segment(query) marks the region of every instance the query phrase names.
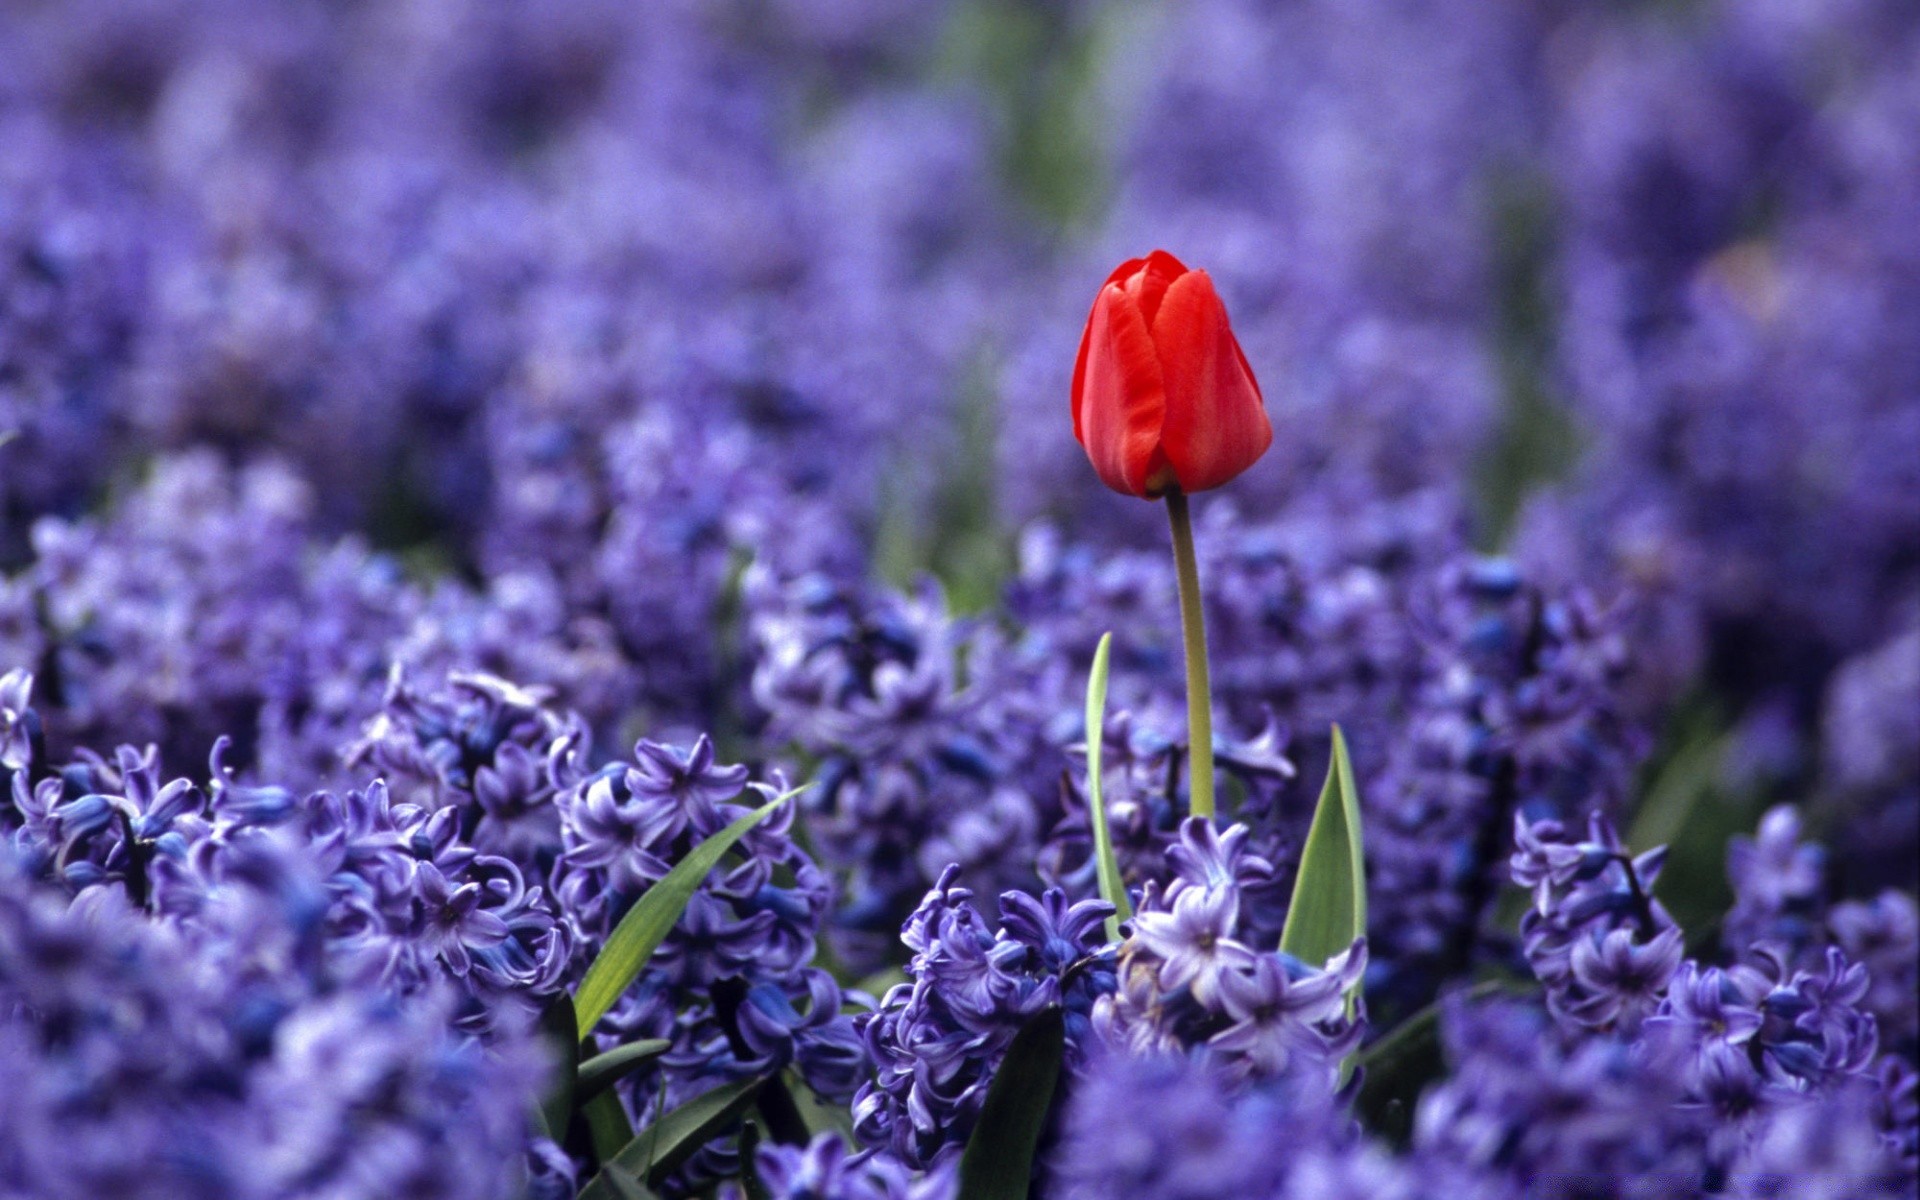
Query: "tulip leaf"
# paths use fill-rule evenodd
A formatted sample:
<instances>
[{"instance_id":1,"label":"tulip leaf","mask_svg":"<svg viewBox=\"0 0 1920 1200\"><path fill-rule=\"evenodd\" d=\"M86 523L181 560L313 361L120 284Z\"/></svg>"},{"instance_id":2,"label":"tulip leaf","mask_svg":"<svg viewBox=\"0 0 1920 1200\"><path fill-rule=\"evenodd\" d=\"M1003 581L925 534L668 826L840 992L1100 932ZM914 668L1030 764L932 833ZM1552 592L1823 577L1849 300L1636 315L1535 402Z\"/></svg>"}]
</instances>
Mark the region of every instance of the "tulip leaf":
<instances>
[{"instance_id":1,"label":"tulip leaf","mask_svg":"<svg viewBox=\"0 0 1920 1200\"><path fill-rule=\"evenodd\" d=\"M706 839L645 893L622 918L585 975L574 997L578 1033L584 1038L638 974L680 918L701 882L742 836L796 793L796 788L736 820L726 828Z\"/></svg>"},{"instance_id":2,"label":"tulip leaf","mask_svg":"<svg viewBox=\"0 0 1920 1200\"><path fill-rule=\"evenodd\" d=\"M1109 942L1120 942L1120 923L1133 915L1115 856L1103 794L1102 749L1112 636L1109 631L1102 635L1096 650L1088 682L1085 711L1087 768L1087 792L1095 850L1099 890L1102 897L1114 906L1116 911L1106 919L1105 928Z\"/></svg>"},{"instance_id":3,"label":"tulip leaf","mask_svg":"<svg viewBox=\"0 0 1920 1200\"><path fill-rule=\"evenodd\" d=\"M1031 1018L1014 1038L990 1086L979 1117L961 1158L959 1200L1028 1200L1035 1151L1051 1106L1061 1072L1065 1046L1064 1010L1052 1006Z\"/></svg>"},{"instance_id":4,"label":"tulip leaf","mask_svg":"<svg viewBox=\"0 0 1920 1200\"><path fill-rule=\"evenodd\" d=\"M571 998L562 993L554 998L542 1013L538 1026L541 1042L555 1055L554 1074L539 1109L539 1116L549 1138L557 1142L565 1142L576 1099L579 1041Z\"/></svg>"},{"instance_id":5,"label":"tulip leaf","mask_svg":"<svg viewBox=\"0 0 1920 1200\"><path fill-rule=\"evenodd\" d=\"M693 1154L751 1108L767 1078L762 1075L708 1091L663 1114L604 1162L600 1173L579 1192L579 1200L614 1200L621 1195L612 1180L624 1174L656 1188Z\"/></svg>"},{"instance_id":6,"label":"tulip leaf","mask_svg":"<svg viewBox=\"0 0 1920 1200\"><path fill-rule=\"evenodd\" d=\"M647 1039L620 1046L586 1060L579 1065L575 1093L579 1099L585 1100L599 1094L618 1080L664 1053L671 1047L671 1042L664 1039Z\"/></svg>"},{"instance_id":7,"label":"tulip leaf","mask_svg":"<svg viewBox=\"0 0 1920 1200\"><path fill-rule=\"evenodd\" d=\"M1300 865L1281 939L1281 950L1316 968L1347 949L1366 932L1366 894L1359 800L1344 736L1337 724L1333 729L1330 767L1301 855Z\"/></svg>"}]
</instances>

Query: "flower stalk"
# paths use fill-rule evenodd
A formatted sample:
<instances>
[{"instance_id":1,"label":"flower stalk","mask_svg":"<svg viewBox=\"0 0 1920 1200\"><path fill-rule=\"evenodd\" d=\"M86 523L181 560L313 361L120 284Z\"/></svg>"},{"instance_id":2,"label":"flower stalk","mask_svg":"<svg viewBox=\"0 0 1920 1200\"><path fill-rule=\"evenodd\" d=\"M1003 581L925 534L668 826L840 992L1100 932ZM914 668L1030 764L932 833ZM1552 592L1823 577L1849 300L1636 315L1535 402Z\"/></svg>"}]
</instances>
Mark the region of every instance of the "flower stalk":
<instances>
[{"instance_id":1,"label":"flower stalk","mask_svg":"<svg viewBox=\"0 0 1920 1200\"><path fill-rule=\"evenodd\" d=\"M1204 619L1189 509L1184 491L1175 486L1166 492L1165 499L1172 534L1178 583L1186 672L1189 737L1189 786L1191 814L1211 819L1215 812L1215 773L1211 713L1210 679Z\"/></svg>"}]
</instances>

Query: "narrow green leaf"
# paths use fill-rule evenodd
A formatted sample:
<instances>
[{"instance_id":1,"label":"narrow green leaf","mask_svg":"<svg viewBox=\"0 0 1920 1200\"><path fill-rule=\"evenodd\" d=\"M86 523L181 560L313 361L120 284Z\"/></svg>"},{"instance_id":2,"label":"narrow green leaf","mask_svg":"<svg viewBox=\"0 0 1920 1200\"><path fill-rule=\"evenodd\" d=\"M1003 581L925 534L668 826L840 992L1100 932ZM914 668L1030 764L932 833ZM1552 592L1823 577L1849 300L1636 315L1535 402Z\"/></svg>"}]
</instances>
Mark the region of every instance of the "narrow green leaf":
<instances>
[{"instance_id":1,"label":"narrow green leaf","mask_svg":"<svg viewBox=\"0 0 1920 1200\"><path fill-rule=\"evenodd\" d=\"M789 1069L783 1073L782 1078L806 1125L810 1137L829 1132L840 1134L850 1145L854 1142L851 1114L844 1105L826 1102L807 1086L796 1071Z\"/></svg>"},{"instance_id":2,"label":"narrow green leaf","mask_svg":"<svg viewBox=\"0 0 1920 1200\"><path fill-rule=\"evenodd\" d=\"M615 1094L609 1091L604 1092L578 1106L580 1114L586 1126L589 1143L595 1160L603 1163L609 1160L633 1139L634 1132L626 1113Z\"/></svg>"},{"instance_id":3,"label":"narrow green leaf","mask_svg":"<svg viewBox=\"0 0 1920 1200\"><path fill-rule=\"evenodd\" d=\"M577 1098L584 1100L600 1093L619 1079L664 1053L671 1047L671 1042L664 1039L647 1039L623 1045L588 1059L579 1065L575 1089Z\"/></svg>"},{"instance_id":4,"label":"narrow green leaf","mask_svg":"<svg viewBox=\"0 0 1920 1200\"><path fill-rule=\"evenodd\" d=\"M1106 919L1105 928L1109 942L1120 942L1120 923L1133 915L1115 857L1103 794L1102 749L1112 634L1104 632L1097 646L1088 682L1085 712L1087 760L1087 791L1095 848L1097 876L1101 896L1115 907L1116 913Z\"/></svg>"},{"instance_id":5,"label":"narrow green leaf","mask_svg":"<svg viewBox=\"0 0 1920 1200\"><path fill-rule=\"evenodd\" d=\"M654 1188L701 1147L751 1108L766 1078L756 1077L711 1090L662 1115L642 1132L633 1137L607 1161L602 1170L579 1194L580 1200L615 1200L617 1194L608 1180L609 1173L623 1171L642 1179Z\"/></svg>"},{"instance_id":6,"label":"narrow green leaf","mask_svg":"<svg viewBox=\"0 0 1920 1200\"><path fill-rule=\"evenodd\" d=\"M610 1167L603 1170L599 1178L606 1180L609 1195L615 1200L656 1200L655 1194L643 1184L639 1180L634 1174L617 1167Z\"/></svg>"},{"instance_id":7,"label":"narrow green leaf","mask_svg":"<svg viewBox=\"0 0 1920 1200\"><path fill-rule=\"evenodd\" d=\"M10 430L0 430L0 447L3 447L20 436L20 432L17 428Z\"/></svg>"},{"instance_id":8,"label":"narrow green leaf","mask_svg":"<svg viewBox=\"0 0 1920 1200\"><path fill-rule=\"evenodd\" d=\"M1337 724L1332 735L1332 760L1302 852L1299 870L1279 948L1315 968L1348 949L1366 930L1365 876L1358 794L1344 737Z\"/></svg>"},{"instance_id":9,"label":"narrow green leaf","mask_svg":"<svg viewBox=\"0 0 1920 1200\"><path fill-rule=\"evenodd\" d=\"M1034 1156L1061 1073L1065 1042L1064 1011L1053 1006L1032 1017L1014 1038L992 1083L961 1160L958 1200L1027 1200Z\"/></svg>"},{"instance_id":10,"label":"narrow green leaf","mask_svg":"<svg viewBox=\"0 0 1920 1200\"><path fill-rule=\"evenodd\" d=\"M700 884L738 840L754 826L797 793L797 788L740 818L696 847L687 857L647 891L622 918L586 974L575 995L576 1023L581 1036L585 1037L637 975L679 919Z\"/></svg>"},{"instance_id":11,"label":"narrow green leaf","mask_svg":"<svg viewBox=\"0 0 1920 1200\"><path fill-rule=\"evenodd\" d=\"M1636 853L1675 842L1702 801L1712 794L1719 781L1722 765L1732 740L1730 735L1700 737L1679 747L1649 786L1627 838L1627 843Z\"/></svg>"},{"instance_id":12,"label":"narrow green leaf","mask_svg":"<svg viewBox=\"0 0 1920 1200\"><path fill-rule=\"evenodd\" d=\"M540 1040L555 1057L554 1074L541 1104L539 1114L549 1137L556 1142L565 1142L576 1098L579 1036L574 1023L574 1011L571 999L562 993L547 1005L539 1021Z\"/></svg>"}]
</instances>

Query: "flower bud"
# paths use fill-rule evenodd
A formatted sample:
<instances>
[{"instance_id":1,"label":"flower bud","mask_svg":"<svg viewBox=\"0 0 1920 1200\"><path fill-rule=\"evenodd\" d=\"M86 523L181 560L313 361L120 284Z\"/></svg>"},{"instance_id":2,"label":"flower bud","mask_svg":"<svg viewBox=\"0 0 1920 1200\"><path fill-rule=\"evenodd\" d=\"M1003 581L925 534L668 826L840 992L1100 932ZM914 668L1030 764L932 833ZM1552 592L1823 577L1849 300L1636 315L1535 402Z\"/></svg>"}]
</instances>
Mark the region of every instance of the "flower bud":
<instances>
[{"instance_id":1,"label":"flower bud","mask_svg":"<svg viewBox=\"0 0 1920 1200\"><path fill-rule=\"evenodd\" d=\"M1079 352L1072 387L1074 432L1103 482L1116 491L1151 499L1175 487L1188 493L1220 486L1250 467L1271 445L1272 431L1257 382L1231 330L1225 309L1205 271L1191 270L1163 250L1124 263L1111 274L1095 299Z\"/></svg>"}]
</instances>

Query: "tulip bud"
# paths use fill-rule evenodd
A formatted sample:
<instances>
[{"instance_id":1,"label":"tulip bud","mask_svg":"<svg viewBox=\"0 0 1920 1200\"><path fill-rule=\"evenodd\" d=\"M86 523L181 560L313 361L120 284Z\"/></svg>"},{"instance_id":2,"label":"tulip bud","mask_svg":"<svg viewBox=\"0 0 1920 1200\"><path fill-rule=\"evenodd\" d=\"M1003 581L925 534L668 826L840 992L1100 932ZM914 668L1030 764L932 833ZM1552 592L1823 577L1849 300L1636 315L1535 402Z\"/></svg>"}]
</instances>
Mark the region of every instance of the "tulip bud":
<instances>
[{"instance_id":1,"label":"tulip bud","mask_svg":"<svg viewBox=\"0 0 1920 1200\"><path fill-rule=\"evenodd\" d=\"M1152 499L1175 487L1188 493L1221 486L1251 466L1271 445L1272 431L1257 382L1231 330L1225 309L1205 271L1189 270L1173 256L1157 249L1148 258L1127 260L1110 275L1095 300L1078 354L1072 388L1074 432L1102 480L1116 491Z\"/></svg>"}]
</instances>

